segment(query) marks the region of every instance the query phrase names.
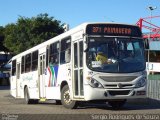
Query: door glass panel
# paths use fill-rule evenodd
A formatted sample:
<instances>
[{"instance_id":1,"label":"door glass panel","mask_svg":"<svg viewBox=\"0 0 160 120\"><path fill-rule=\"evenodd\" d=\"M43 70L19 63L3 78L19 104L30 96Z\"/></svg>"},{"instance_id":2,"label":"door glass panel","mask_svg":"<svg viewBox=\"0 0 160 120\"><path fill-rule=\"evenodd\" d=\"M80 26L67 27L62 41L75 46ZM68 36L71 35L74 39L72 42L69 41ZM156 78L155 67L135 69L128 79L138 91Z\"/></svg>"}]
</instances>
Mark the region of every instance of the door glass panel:
<instances>
[{"instance_id":1,"label":"door glass panel","mask_svg":"<svg viewBox=\"0 0 160 120\"><path fill-rule=\"evenodd\" d=\"M80 60L80 67L83 67L83 42L82 40L79 44L79 52L80 58L79 56Z\"/></svg>"},{"instance_id":2,"label":"door glass panel","mask_svg":"<svg viewBox=\"0 0 160 120\"><path fill-rule=\"evenodd\" d=\"M39 78L40 82L39 80L40 84L39 86L40 92L40 97L43 97L41 98L46 97L45 93L46 95L46 91L45 88L46 90L45 85L45 78L44 80L45 77L44 72L45 74L46 60L46 55L43 53L44 54L40 55L40 65L39 63L40 67L39 65L40 69L40 76L39 74L40 80Z\"/></svg>"},{"instance_id":3,"label":"door glass panel","mask_svg":"<svg viewBox=\"0 0 160 120\"><path fill-rule=\"evenodd\" d=\"M74 68L77 68L78 66L78 61L77 56L78 58L77 51L77 43L74 43Z\"/></svg>"},{"instance_id":4,"label":"door glass panel","mask_svg":"<svg viewBox=\"0 0 160 120\"><path fill-rule=\"evenodd\" d=\"M40 56L40 75L42 75L42 56Z\"/></svg>"},{"instance_id":5,"label":"door glass panel","mask_svg":"<svg viewBox=\"0 0 160 120\"><path fill-rule=\"evenodd\" d=\"M43 55L43 63L42 74L44 74L45 64L45 55Z\"/></svg>"},{"instance_id":6,"label":"door glass panel","mask_svg":"<svg viewBox=\"0 0 160 120\"><path fill-rule=\"evenodd\" d=\"M81 69L80 72L80 95L84 95L83 86L83 69Z\"/></svg>"},{"instance_id":7,"label":"door glass panel","mask_svg":"<svg viewBox=\"0 0 160 120\"><path fill-rule=\"evenodd\" d=\"M75 95L78 95L78 70L75 70L74 73L75 86L74 90L75 88Z\"/></svg>"}]
</instances>

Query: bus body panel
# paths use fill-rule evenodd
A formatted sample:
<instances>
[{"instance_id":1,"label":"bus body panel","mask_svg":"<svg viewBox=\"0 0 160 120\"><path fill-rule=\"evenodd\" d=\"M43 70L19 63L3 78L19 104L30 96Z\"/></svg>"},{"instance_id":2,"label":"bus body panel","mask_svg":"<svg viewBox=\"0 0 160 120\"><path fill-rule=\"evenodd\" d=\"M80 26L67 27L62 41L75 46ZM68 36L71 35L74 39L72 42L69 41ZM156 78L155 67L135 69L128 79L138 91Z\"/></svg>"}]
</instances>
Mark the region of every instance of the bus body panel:
<instances>
[{"instance_id":1,"label":"bus body panel","mask_svg":"<svg viewBox=\"0 0 160 120\"><path fill-rule=\"evenodd\" d=\"M30 98L37 99L39 98L39 94L38 81L38 71L32 71L34 72L25 73L21 75L22 83L21 82L22 86L21 90L22 92L21 91L22 95L21 93L22 98L24 98L24 91L25 87L27 87L29 91Z\"/></svg>"},{"instance_id":2,"label":"bus body panel","mask_svg":"<svg viewBox=\"0 0 160 120\"><path fill-rule=\"evenodd\" d=\"M10 90L10 94L14 97L16 97L16 76L12 76L10 79L10 85L11 83Z\"/></svg>"},{"instance_id":3,"label":"bus body panel","mask_svg":"<svg viewBox=\"0 0 160 120\"><path fill-rule=\"evenodd\" d=\"M58 100L59 98L59 101L61 97L60 90L61 83L64 81L66 81L70 88L71 88L71 64L70 63L66 64L53 66L48 66L46 70L45 80L46 82L45 81L46 91L46 98L49 99L56 99Z\"/></svg>"}]
</instances>

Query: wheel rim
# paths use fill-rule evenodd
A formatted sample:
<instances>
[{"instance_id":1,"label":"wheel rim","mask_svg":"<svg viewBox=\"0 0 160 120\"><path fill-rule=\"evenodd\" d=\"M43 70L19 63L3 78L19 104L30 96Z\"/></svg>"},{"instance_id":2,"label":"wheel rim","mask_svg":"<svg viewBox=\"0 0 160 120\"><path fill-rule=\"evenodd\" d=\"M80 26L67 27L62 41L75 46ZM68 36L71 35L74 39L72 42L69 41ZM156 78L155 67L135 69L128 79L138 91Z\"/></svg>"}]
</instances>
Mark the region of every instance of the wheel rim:
<instances>
[{"instance_id":1,"label":"wheel rim","mask_svg":"<svg viewBox=\"0 0 160 120\"><path fill-rule=\"evenodd\" d=\"M64 93L64 102L69 105L70 103L71 105L72 100L70 99L70 95L69 90L66 90Z\"/></svg>"}]
</instances>

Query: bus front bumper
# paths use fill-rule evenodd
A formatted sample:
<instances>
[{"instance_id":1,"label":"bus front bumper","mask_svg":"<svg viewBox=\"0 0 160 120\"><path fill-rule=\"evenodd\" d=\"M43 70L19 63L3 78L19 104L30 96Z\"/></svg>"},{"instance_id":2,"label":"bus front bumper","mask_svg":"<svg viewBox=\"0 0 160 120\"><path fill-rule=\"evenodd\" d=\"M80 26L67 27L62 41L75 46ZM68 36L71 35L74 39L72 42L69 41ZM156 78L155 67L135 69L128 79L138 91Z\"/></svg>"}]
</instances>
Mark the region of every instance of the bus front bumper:
<instances>
[{"instance_id":1,"label":"bus front bumper","mask_svg":"<svg viewBox=\"0 0 160 120\"><path fill-rule=\"evenodd\" d=\"M89 85L86 85L84 88L84 93L85 99L86 101L93 100L107 100L105 101L112 99L127 99L142 98L146 98L146 88L145 86L140 88L123 89L118 88L116 89L112 89L98 88L94 88Z\"/></svg>"}]
</instances>

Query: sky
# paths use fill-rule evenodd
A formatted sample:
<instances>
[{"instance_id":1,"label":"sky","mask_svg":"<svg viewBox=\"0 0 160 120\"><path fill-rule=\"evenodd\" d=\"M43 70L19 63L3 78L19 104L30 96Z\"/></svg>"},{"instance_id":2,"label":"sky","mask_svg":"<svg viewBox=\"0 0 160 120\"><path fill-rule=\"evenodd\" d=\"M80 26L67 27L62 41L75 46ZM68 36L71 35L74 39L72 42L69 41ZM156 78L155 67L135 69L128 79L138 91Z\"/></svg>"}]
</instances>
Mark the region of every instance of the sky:
<instances>
[{"instance_id":1,"label":"sky","mask_svg":"<svg viewBox=\"0 0 160 120\"><path fill-rule=\"evenodd\" d=\"M141 18L147 17L151 15L151 12L148 8L150 6L157 7L152 13L153 16L158 15L160 15L160 0L1 0L0 5L1 3L0 10L0 26L4 26L11 23L16 23L19 16L27 17L32 18L30 17L35 17L39 14L44 13L48 13L50 17L54 17L55 19L59 20L63 23L69 24L70 28L73 28L80 24L84 23L85 22L116 22L121 23L136 24L140 17ZM157 23L155 24L160 24L160 18L159 21L153 20L151 21Z\"/></svg>"}]
</instances>

